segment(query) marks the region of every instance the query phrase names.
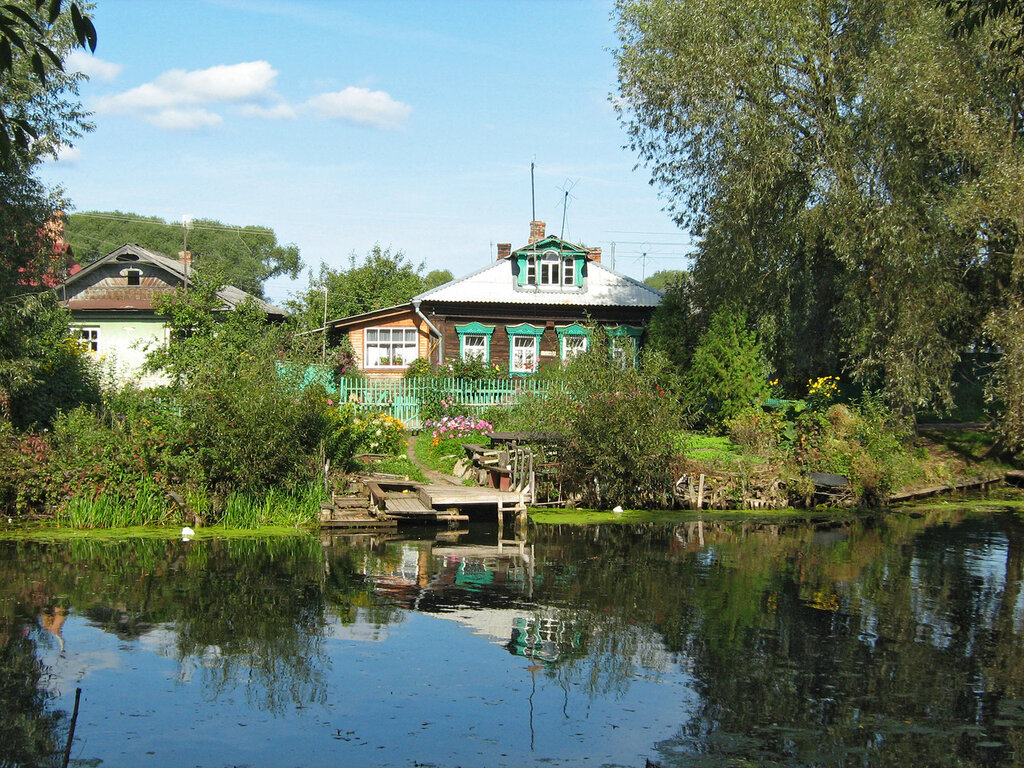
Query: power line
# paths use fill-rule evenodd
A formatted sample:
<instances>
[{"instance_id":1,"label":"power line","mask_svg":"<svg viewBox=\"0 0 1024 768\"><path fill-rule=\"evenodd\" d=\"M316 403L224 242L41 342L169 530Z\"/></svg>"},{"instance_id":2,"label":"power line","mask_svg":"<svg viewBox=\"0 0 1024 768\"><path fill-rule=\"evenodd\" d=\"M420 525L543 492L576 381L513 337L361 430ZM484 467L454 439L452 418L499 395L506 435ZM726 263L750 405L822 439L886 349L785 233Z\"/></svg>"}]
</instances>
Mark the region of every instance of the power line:
<instances>
[{"instance_id":1,"label":"power line","mask_svg":"<svg viewBox=\"0 0 1024 768\"><path fill-rule=\"evenodd\" d=\"M167 222L161 219L154 220L147 218L137 218L87 212L70 214L74 216L117 221L128 223L145 224L175 228L182 225L175 222ZM202 230L231 232L239 234L250 230L251 234L263 233L273 234L272 228L255 225L250 225L245 227L228 225L224 226L197 224L193 222L189 228Z\"/></svg>"}]
</instances>

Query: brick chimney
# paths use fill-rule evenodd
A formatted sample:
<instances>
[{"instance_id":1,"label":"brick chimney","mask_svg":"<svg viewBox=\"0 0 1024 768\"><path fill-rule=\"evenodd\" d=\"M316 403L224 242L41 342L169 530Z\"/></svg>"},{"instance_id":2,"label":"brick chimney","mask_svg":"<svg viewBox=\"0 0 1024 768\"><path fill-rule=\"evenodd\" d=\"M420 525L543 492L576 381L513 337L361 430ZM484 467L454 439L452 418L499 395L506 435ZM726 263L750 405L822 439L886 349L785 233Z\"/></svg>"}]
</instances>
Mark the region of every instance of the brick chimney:
<instances>
[{"instance_id":1,"label":"brick chimney","mask_svg":"<svg viewBox=\"0 0 1024 768\"><path fill-rule=\"evenodd\" d=\"M530 226L530 236L528 244L531 244L543 239L545 236L546 223L542 221L531 221Z\"/></svg>"},{"instance_id":2,"label":"brick chimney","mask_svg":"<svg viewBox=\"0 0 1024 768\"><path fill-rule=\"evenodd\" d=\"M497 260L501 260L510 257L511 249L511 243L497 243Z\"/></svg>"},{"instance_id":3,"label":"brick chimney","mask_svg":"<svg viewBox=\"0 0 1024 768\"><path fill-rule=\"evenodd\" d=\"M596 262L600 263L601 261L602 250L601 247L595 247L593 248L587 248L587 254L588 258Z\"/></svg>"}]
</instances>

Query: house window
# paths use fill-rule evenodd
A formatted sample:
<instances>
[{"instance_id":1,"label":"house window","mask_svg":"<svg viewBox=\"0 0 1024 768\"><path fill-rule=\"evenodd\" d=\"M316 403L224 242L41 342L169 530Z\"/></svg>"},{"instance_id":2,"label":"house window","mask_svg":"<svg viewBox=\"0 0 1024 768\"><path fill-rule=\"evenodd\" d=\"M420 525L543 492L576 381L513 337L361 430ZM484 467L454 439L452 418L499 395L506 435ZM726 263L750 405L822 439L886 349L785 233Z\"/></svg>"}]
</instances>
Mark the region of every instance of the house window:
<instances>
[{"instance_id":1,"label":"house window","mask_svg":"<svg viewBox=\"0 0 1024 768\"><path fill-rule=\"evenodd\" d=\"M539 366L539 355L540 339L544 331L543 326L536 326L525 323L515 326L507 326L506 331L509 337L510 345L509 370L514 375L527 375L535 373Z\"/></svg>"},{"instance_id":2,"label":"house window","mask_svg":"<svg viewBox=\"0 0 1024 768\"><path fill-rule=\"evenodd\" d=\"M487 326L474 322L468 324L455 326L459 339L459 355L462 360L478 360L485 363L490 361L490 340L494 330L494 326Z\"/></svg>"},{"instance_id":3,"label":"house window","mask_svg":"<svg viewBox=\"0 0 1024 768\"><path fill-rule=\"evenodd\" d=\"M577 322L569 326L556 328L559 341L560 356L563 361L569 361L574 357L587 351L589 347L589 333L586 328Z\"/></svg>"},{"instance_id":4,"label":"house window","mask_svg":"<svg viewBox=\"0 0 1024 768\"><path fill-rule=\"evenodd\" d=\"M126 274L127 278L127 286L139 286L141 281L141 270L128 270Z\"/></svg>"},{"instance_id":5,"label":"house window","mask_svg":"<svg viewBox=\"0 0 1024 768\"><path fill-rule=\"evenodd\" d=\"M514 373L533 373L537 371L538 355L538 338L530 336L514 336L513 341L510 371Z\"/></svg>"},{"instance_id":6,"label":"house window","mask_svg":"<svg viewBox=\"0 0 1024 768\"><path fill-rule=\"evenodd\" d=\"M575 285L575 259L571 257L567 257L563 260L562 279L562 284L566 286L571 286Z\"/></svg>"},{"instance_id":7,"label":"house window","mask_svg":"<svg viewBox=\"0 0 1024 768\"><path fill-rule=\"evenodd\" d=\"M418 349L418 334L415 328L370 328L365 331L364 344L365 348L364 367L370 368L393 367L406 367L417 357Z\"/></svg>"},{"instance_id":8,"label":"house window","mask_svg":"<svg viewBox=\"0 0 1024 768\"><path fill-rule=\"evenodd\" d=\"M89 351L99 353L99 341L100 331L98 327L83 327L72 330L77 333L77 339L82 346Z\"/></svg>"},{"instance_id":9,"label":"house window","mask_svg":"<svg viewBox=\"0 0 1024 768\"><path fill-rule=\"evenodd\" d=\"M487 362L487 337L482 335L470 334L462 337L462 345L461 356L464 361L476 360L482 362Z\"/></svg>"},{"instance_id":10,"label":"house window","mask_svg":"<svg viewBox=\"0 0 1024 768\"><path fill-rule=\"evenodd\" d=\"M639 360L639 345L644 329L634 326L622 325L608 330L610 341L610 349L612 360L617 362L622 367L637 367Z\"/></svg>"},{"instance_id":11,"label":"house window","mask_svg":"<svg viewBox=\"0 0 1024 768\"><path fill-rule=\"evenodd\" d=\"M560 285L561 265L562 261L557 251L549 250L544 253L541 259L540 266L540 276L539 283L543 286L555 286Z\"/></svg>"},{"instance_id":12,"label":"house window","mask_svg":"<svg viewBox=\"0 0 1024 768\"><path fill-rule=\"evenodd\" d=\"M561 351L562 359L567 361L587 351L587 336L564 336L562 340Z\"/></svg>"}]
</instances>

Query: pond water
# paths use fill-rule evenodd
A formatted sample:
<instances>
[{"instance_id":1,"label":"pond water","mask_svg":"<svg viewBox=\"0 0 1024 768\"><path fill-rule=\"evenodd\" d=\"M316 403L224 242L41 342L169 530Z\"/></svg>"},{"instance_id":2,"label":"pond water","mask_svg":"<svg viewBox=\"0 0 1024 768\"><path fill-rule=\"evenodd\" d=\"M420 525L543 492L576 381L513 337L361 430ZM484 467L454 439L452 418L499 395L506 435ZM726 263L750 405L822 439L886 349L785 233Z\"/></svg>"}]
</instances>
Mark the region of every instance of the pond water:
<instances>
[{"instance_id":1,"label":"pond water","mask_svg":"<svg viewBox=\"0 0 1024 768\"><path fill-rule=\"evenodd\" d=\"M522 541L499 543L495 527L387 536L198 540L60 541L0 540L0 766L60 765L78 687L82 690L69 764L116 766L645 766L647 760L662 766L1010 766L1024 762L1024 525L1010 510L944 510L830 521L693 521L632 526L531 526Z\"/></svg>"}]
</instances>

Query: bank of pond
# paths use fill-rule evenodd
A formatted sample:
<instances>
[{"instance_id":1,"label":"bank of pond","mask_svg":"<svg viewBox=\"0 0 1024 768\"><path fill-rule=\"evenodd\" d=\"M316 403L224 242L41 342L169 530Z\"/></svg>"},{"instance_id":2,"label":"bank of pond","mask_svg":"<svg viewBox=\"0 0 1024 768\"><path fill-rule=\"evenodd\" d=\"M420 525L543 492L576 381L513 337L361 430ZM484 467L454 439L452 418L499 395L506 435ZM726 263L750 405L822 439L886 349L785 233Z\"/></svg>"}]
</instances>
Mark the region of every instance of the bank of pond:
<instances>
[{"instance_id":1,"label":"bank of pond","mask_svg":"<svg viewBox=\"0 0 1024 768\"><path fill-rule=\"evenodd\" d=\"M167 527L119 532L70 530L39 524L0 529L0 765L58 765L69 742L76 689L82 690L70 752L75 764L293 765L299 754L303 765L490 765L730 766L734 765L1011 766L1024 754L1024 502L1020 497L918 505L880 514L794 511L755 513L605 513L615 522L598 526L562 513L538 513L518 529L474 521L452 528L408 528L386 533L338 534L281 528L255 533L205 528L186 541Z\"/></svg>"}]
</instances>

